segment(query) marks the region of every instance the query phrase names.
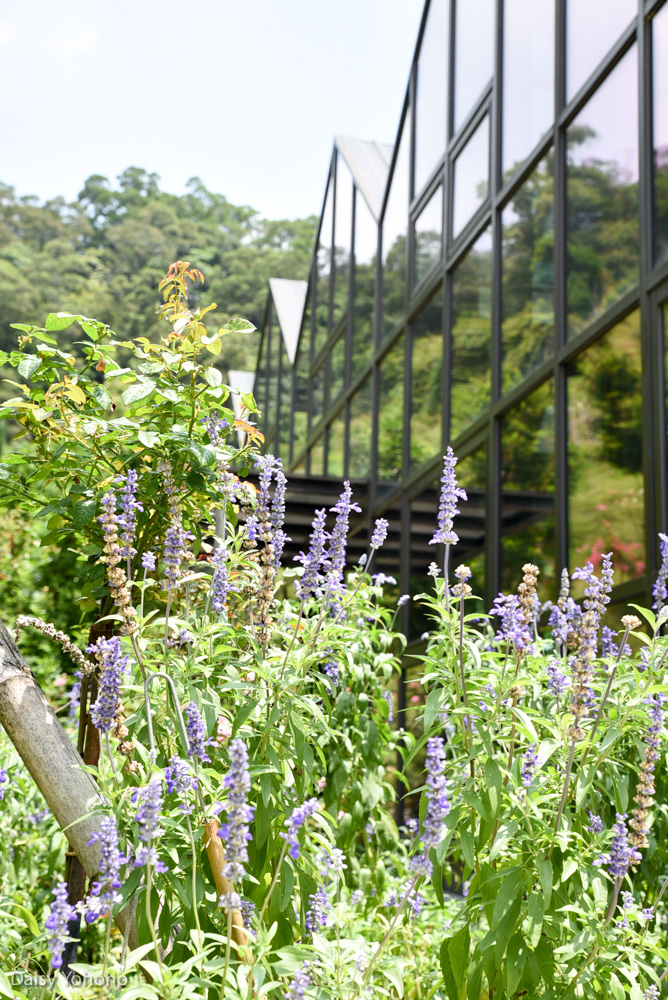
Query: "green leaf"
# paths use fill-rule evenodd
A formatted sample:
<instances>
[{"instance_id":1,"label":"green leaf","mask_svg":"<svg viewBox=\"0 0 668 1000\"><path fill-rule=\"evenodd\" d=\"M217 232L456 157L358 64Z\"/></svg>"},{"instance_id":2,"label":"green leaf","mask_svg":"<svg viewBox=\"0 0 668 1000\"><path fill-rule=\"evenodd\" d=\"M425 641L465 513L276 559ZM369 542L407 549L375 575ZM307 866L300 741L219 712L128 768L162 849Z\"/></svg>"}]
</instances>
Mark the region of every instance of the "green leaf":
<instances>
[{"instance_id":1,"label":"green leaf","mask_svg":"<svg viewBox=\"0 0 668 1000\"><path fill-rule=\"evenodd\" d=\"M28 379L42 366L42 359L31 355L23 358L19 364L17 370L24 378Z\"/></svg>"},{"instance_id":2,"label":"green leaf","mask_svg":"<svg viewBox=\"0 0 668 1000\"><path fill-rule=\"evenodd\" d=\"M448 954L450 965L460 999L465 996L465 987L470 955L470 938L469 927L466 925L450 939L448 946Z\"/></svg>"},{"instance_id":3,"label":"green leaf","mask_svg":"<svg viewBox=\"0 0 668 1000\"><path fill-rule=\"evenodd\" d=\"M106 389L103 385L98 383L93 388L93 396L102 409L109 409L112 405L112 401L111 397Z\"/></svg>"},{"instance_id":4,"label":"green leaf","mask_svg":"<svg viewBox=\"0 0 668 1000\"><path fill-rule=\"evenodd\" d=\"M15 994L11 984L5 973L0 971L0 996L8 997L13 1000Z\"/></svg>"},{"instance_id":5,"label":"green leaf","mask_svg":"<svg viewBox=\"0 0 668 1000\"><path fill-rule=\"evenodd\" d=\"M125 405L130 406L138 401L147 397L155 391L156 387L154 381L142 380L134 383L122 393L122 398Z\"/></svg>"},{"instance_id":6,"label":"green leaf","mask_svg":"<svg viewBox=\"0 0 668 1000\"><path fill-rule=\"evenodd\" d=\"M212 366L206 366L203 371L203 375L208 384L213 387L217 387L221 385L223 380L222 373L216 368Z\"/></svg>"},{"instance_id":7,"label":"green leaf","mask_svg":"<svg viewBox=\"0 0 668 1000\"><path fill-rule=\"evenodd\" d=\"M218 335L220 336L231 333L253 332L257 328L249 321L240 317L234 317L222 327L218 331Z\"/></svg>"},{"instance_id":8,"label":"green leaf","mask_svg":"<svg viewBox=\"0 0 668 1000\"><path fill-rule=\"evenodd\" d=\"M281 869L279 890L280 894L279 899L279 912L284 912L290 901L294 887L294 873L292 867L285 860Z\"/></svg>"},{"instance_id":9,"label":"green leaf","mask_svg":"<svg viewBox=\"0 0 668 1000\"><path fill-rule=\"evenodd\" d=\"M624 989L620 981L613 971L610 978L610 987L614 1000L625 1000L626 994Z\"/></svg>"},{"instance_id":10,"label":"green leaf","mask_svg":"<svg viewBox=\"0 0 668 1000\"><path fill-rule=\"evenodd\" d=\"M13 904L13 908L23 920L26 925L33 935L39 936L41 932L37 921L32 912L31 912L23 906L19 904Z\"/></svg>"},{"instance_id":11,"label":"green leaf","mask_svg":"<svg viewBox=\"0 0 668 1000\"><path fill-rule=\"evenodd\" d=\"M157 390L159 394L171 402L178 403L179 399L179 394L174 388L158 386Z\"/></svg>"},{"instance_id":12,"label":"green leaf","mask_svg":"<svg viewBox=\"0 0 668 1000\"><path fill-rule=\"evenodd\" d=\"M441 710L444 698L444 690L440 687L435 687L429 693L426 700L423 727L426 734L430 731L436 718Z\"/></svg>"},{"instance_id":13,"label":"green leaf","mask_svg":"<svg viewBox=\"0 0 668 1000\"><path fill-rule=\"evenodd\" d=\"M451 939L446 939L442 942L439 953L441 969L445 988L449 1000L459 1000L459 990L452 970L448 948Z\"/></svg>"},{"instance_id":14,"label":"green leaf","mask_svg":"<svg viewBox=\"0 0 668 1000\"><path fill-rule=\"evenodd\" d=\"M158 432L142 430L138 432L138 439L146 448L154 448L160 441L160 436Z\"/></svg>"},{"instance_id":15,"label":"green leaf","mask_svg":"<svg viewBox=\"0 0 668 1000\"><path fill-rule=\"evenodd\" d=\"M47 317L45 323L45 327L47 331L60 331L69 328L75 320L79 319L78 316L64 312L50 313Z\"/></svg>"},{"instance_id":16,"label":"green leaf","mask_svg":"<svg viewBox=\"0 0 668 1000\"><path fill-rule=\"evenodd\" d=\"M468 825L460 832L460 843L463 855L466 862L470 869L474 869L475 865L474 840L474 836Z\"/></svg>"},{"instance_id":17,"label":"green leaf","mask_svg":"<svg viewBox=\"0 0 668 1000\"><path fill-rule=\"evenodd\" d=\"M547 858L539 855L536 859L536 863L541 887L545 903L545 909L548 909L551 897L553 884L553 870L551 861Z\"/></svg>"},{"instance_id":18,"label":"green leaf","mask_svg":"<svg viewBox=\"0 0 668 1000\"><path fill-rule=\"evenodd\" d=\"M78 530L82 528L92 520L96 512L97 506L96 501L92 499L79 500L74 506L73 515L72 519L74 528Z\"/></svg>"},{"instance_id":19,"label":"green leaf","mask_svg":"<svg viewBox=\"0 0 668 1000\"><path fill-rule=\"evenodd\" d=\"M545 909L545 901L542 893L533 891L530 896L528 903L528 922L529 940L534 949L540 939Z\"/></svg>"}]
</instances>

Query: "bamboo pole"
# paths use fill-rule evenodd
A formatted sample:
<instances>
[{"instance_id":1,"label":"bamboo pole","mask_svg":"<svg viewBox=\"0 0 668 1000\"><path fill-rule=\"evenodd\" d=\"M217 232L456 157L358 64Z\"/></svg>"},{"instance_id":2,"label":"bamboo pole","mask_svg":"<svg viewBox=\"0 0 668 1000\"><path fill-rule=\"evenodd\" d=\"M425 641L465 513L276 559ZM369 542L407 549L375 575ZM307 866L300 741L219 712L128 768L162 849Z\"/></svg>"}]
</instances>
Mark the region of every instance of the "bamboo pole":
<instances>
[{"instance_id":1,"label":"bamboo pole","mask_svg":"<svg viewBox=\"0 0 668 1000\"><path fill-rule=\"evenodd\" d=\"M94 808L107 805L90 774L81 769L81 758L53 711L36 679L4 624L0 620L0 721L66 837L72 850L79 860L88 878L92 878L99 869L100 847L98 842L88 843L92 834L98 831L99 821L95 815L89 815ZM127 907L116 916L116 923L124 934L129 912ZM137 947L136 925L131 925L129 943L131 948Z\"/></svg>"},{"instance_id":2,"label":"bamboo pole","mask_svg":"<svg viewBox=\"0 0 668 1000\"><path fill-rule=\"evenodd\" d=\"M218 896L234 891L234 887L232 882L225 878L222 873L225 862L224 850L221 840L217 834L219 828L217 820L204 821L204 844L211 867ZM232 938L240 946L244 948L248 947L248 936L243 923L243 918L240 910L234 910L232 914Z\"/></svg>"}]
</instances>

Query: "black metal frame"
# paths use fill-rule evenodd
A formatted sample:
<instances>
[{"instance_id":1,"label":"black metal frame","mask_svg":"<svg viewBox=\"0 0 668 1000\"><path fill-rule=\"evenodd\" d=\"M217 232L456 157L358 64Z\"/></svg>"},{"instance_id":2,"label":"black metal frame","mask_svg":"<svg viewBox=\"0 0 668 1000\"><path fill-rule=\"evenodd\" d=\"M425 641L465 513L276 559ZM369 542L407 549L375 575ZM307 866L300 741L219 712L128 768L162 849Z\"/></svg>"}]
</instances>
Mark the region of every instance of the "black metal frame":
<instances>
[{"instance_id":1,"label":"black metal frame","mask_svg":"<svg viewBox=\"0 0 668 1000\"><path fill-rule=\"evenodd\" d=\"M651 20L666 0L638 0L638 14L568 104L565 100L566 0L555 0L555 68L554 121L521 166L505 182L502 175L503 0L496 0L496 43L494 75L457 133L453 136L456 2L452 0L447 71L450 82L447 105L447 148L420 191L414 191L417 69L430 1L426 2L398 130L399 137L410 113L410 196L406 211L407 252L405 315L386 338L382 336L382 228L399 150L396 143L379 221L376 265L374 343L371 360L352 382L352 351L354 334L356 205L363 194L355 187L352 205L348 308L333 330L331 301L335 264L330 267L330 307L327 340L316 359L313 355L316 317L316 261L314 257L308 294L312 297L311 329L302 333L308 338L312 375L330 354L337 335L346 338L345 389L329 408L329 376L325 392L325 413L315 426L312 421L312 405L309 401L308 439L302 452L290 454L293 467L308 457L314 444L324 435L324 465L327 469L327 428L340 413L344 418L344 466L350 468L350 403L368 376L372 376L373 422L368 521L388 510L399 511L404 531L410 529L410 503L440 475L441 455L410 474L410 401L413 322L440 285L444 308L444 371L450 368L451 284L453 270L489 225L492 232L492 349L491 400L487 409L451 444L462 458L485 442L487 453L486 601L491 599L500 585L501 469L501 419L546 380L553 379L555 398L555 554L558 565L568 565L568 480L567 367L575 357L634 309L641 309L642 335L646 570L644 576L616 588L612 600L630 597L646 598L657 567L656 531L668 528L668 459L666 452L663 304L668 301L668 263L653 267L653 193ZM632 46L637 44L639 76L639 149L640 273L638 283L577 335L567 337L566 292L567 211L566 200L566 129ZM501 394L501 296L502 292L501 213L549 150L554 152L554 340L552 356L511 390ZM380 492L373 470L378 466L378 417L380 405L380 373L383 359L404 333L406 356L404 391L404 479ZM450 240L454 162L479 123L488 113L490 124L489 197L454 240ZM415 220L441 183L443 187L443 248L441 261L415 286ZM333 185L332 246L336 229L336 163L341 153L335 145L328 178ZM446 374L443 387L443 444L449 441L449 386ZM407 557L401 556L401 590L408 592ZM274 349L275 323L267 359Z\"/></svg>"}]
</instances>

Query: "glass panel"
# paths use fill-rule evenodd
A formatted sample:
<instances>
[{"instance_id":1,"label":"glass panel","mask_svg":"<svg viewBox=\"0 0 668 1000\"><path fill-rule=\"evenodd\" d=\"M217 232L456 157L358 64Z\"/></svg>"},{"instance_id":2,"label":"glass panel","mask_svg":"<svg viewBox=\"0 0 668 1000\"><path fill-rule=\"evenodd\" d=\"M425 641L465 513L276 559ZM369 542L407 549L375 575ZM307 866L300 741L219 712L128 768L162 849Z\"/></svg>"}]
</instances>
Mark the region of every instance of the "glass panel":
<instances>
[{"instance_id":1,"label":"glass panel","mask_svg":"<svg viewBox=\"0 0 668 1000\"><path fill-rule=\"evenodd\" d=\"M443 289L439 288L425 308L414 322L412 329L410 444L410 466L411 470L421 465L427 460L442 452L443 376Z\"/></svg>"},{"instance_id":2,"label":"glass panel","mask_svg":"<svg viewBox=\"0 0 668 1000\"><path fill-rule=\"evenodd\" d=\"M553 251L554 241L554 204L553 157L550 153L537 167L515 194L502 214L502 342L503 354L502 385L504 392L529 374L546 359L553 349L554 304L553 299L554 275Z\"/></svg>"},{"instance_id":3,"label":"glass panel","mask_svg":"<svg viewBox=\"0 0 668 1000\"><path fill-rule=\"evenodd\" d=\"M290 428L292 409L291 401L292 383L292 371L284 344L282 343L280 378L280 400L277 453L286 468L289 462L290 436Z\"/></svg>"},{"instance_id":4,"label":"glass panel","mask_svg":"<svg viewBox=\"0 0 668 1000\"><path fill-rule=\"evenodd\" d=\"M268 381L266 415L264 425L266 434L272 431L275 425L278 394L278 385L280 354L282 339L274 307L272 302L270 309L270 336L268 360Z\"/></svg>"},{"instance_id":5,"label":"glass panel","mask_svg":"<svg viewBox=\"0 0 668 1000\"><path fill-rule=\"evenodd\" d=\"M361 193L357 191L355 201L355 305L353 317L353 341L352 374L353 381L359 376L371 359L373 343L373 326L375 281L378 240L378 225Z\"/></svg>"},{"instance_id":6,"label":"glass panel","mask_svg":"<svg viewBox=\"0 0 668 1000\"><path fill-rule=\"evenodd\" d=\"M489 189L489 117L486 115L457 158L454 165L453 200L453 215L452 236L456 236L487 198Z\"/></svg>"},{"instance_id":7,"label":"glass panel","mask_svg":"<svg viewBox=\"0 0 668 1000\"><path fill-rule=\"evenodd\" d=\"M507 177L519 163L524 160L554 120L554 48L555 0L504 0L503 105L503 172Z\"/></svg>"},{"instance_id":8,"label":"glass panel","mask_svg":"<svg viewBox=\"0 0 668 1000\"><path fill-rule=\"evenodd\" d=\"M455 133L461 126L492 76L494 60L495 16L495 0L459 0L456 5L455 42L455 116L454 127Z\"/></svg>"},{"instance_id":9,"label":"glass panel","mask_svg":"<svg viewBox=\"0 0 668 1000\"><path fill-rule=\"evenodd\" d=\"M378 444L378 479L385 482L396 482L401 478L403 461L404 389L405 357L405 339L403 334L381 361Z\"/></svg>"},{"instance_id":10,"label":"glass panel","mask_svg":"<svg viewBox=\"0 0 668 1000\"><path fill-rule=\"evenodd\" d=\"M551 378L509 412L502 422L502 505L501 580L504 593L515 591L522 578L522 566L529 560L540 568L538 591L542 600L556 597L554 526L554 386Z\"/></svg>"},{"instance_id":11,"label":"glass panel","mask_svg":"<svg viewBox=\"0 0 668 1000\"><path fill-rule=\"evenodd\" d=\"M367 378L351 399L350 404L349 439L349 468L348 473L351 478L368 478L370 471L370 457L372 438L372 425L373 421L372 406L372 383L371 378Z\"/></svg>"},{"instance_id":12,"label":"glass panel","mask_svg":"<svg viewBox=\"0 0 668 1000\"><path fill-rule=\"evenodd\" d=\"M314 339L314 357L320 351L327 339L329 328L330 280L332 249L333 203L333 185L330 181L327 191L318 240L316 260L317 272L316 303Z\"/></svg>"},{"instance_id":13,"label":"glass panel","mask_svg":"<svg viewBox=\"0 0 668 1000\"><path fill-rule=\"evenodd\" d=\"M384 215L382 235L383 255L383 338L389 334L401 320L405 309L406 287L406 244L408 220L409 181L410 121L410 114L406 115L387 206Z\"/></svg>"},{"instance_id":14,"label":"glass panel","mask_svg":"<svg viewBox=\"0 0 668 1000\"><path fill-rule=\"evenodd\" d=\"M612 550L616 584L644 573L644 513L640 322L640 313L635 311L579 356L569 372L568 390L570 567L581 566L588 560L598 566L602 554Z\"/></svg>"},{"instance_id":15,"label":"glass panel","mask_svg":"<svg viewBox=\"0 0 668 1000\"><path fill-rule=\"evenodd\" d=\"M637 14L637 0L567 0L567 98L568 102L574 96Z\"/></svg>"},{"instance_id":16,"label":"glass panel","mask_svg":"<svg viewBox=\"0 0 668 1000\"><path fill-rule=\"evenodd\" d=\"M332 324L335 324L347 307L349 286L349 269L352 239L352 217L353 183L351 172L341 154L337 152L336 199L336 206L334 244L334 287Z\"/></svg>"},{"instance_id":17,"label":"glass panel","mask_svg":"<svg viewBox=\"0 0 668 1000\"><path fill-rule=\"evenodd\" d=\"M430 6L420 51L417 69L417 80L415 132L415 195L421 191L445 150L446 132L447 57L449 38L449 0L432 0Z\"/></svg>"},{"instance_id":18,"label":"glass panel","mask_svg":"<svg viewBox=\"0 0 668 1000\"><path fill-rule=\"evenodd\" d=\"M338 339L331 352L330 389L330 404L334 402L344 388L345 376L346 342L346 330Z\"/></svg>"},{"instance_id":19,"label":"glass panel","mask_svg":"<svg viewBox=\"0 0 668 1000\"><path fill-rule=\"evenodd\" d=\"M473 575L469 582L478 601L471 600L466 602L467 612L486 611L484 603L485 589L485 542L487 517L486 504L486 449L484 445L459 461L456 468L458 483L467 491L467 501L460 506L460 514L457 519L457 531L460 541L450 559L451 572L461 563L468 565Z\"/></svg>"},{"instance_id":20,"label":"glass panel","mask_svg":"<svg viewBox=\"0 0 668 1000\"><path fill-rule=\"evenodd\" d=\"M492 248L491 231L487 228L452 274L452 338L450 439L454 440L490 402L491 394L491 298Z\"/></svg>"},{"instance_id":21,"label":"glass panel","mask_svg":"<svg viewBox=\"0 0 668 1000\"><path fill-rule=\"evenodd\" d=\"M265 420L266 394L267 356L267 351L269 336L269 326L267 325L261 340L260 350L256 369L254 395L263 422Z\"/></svg>"},{"instance_id":22,"label":"glass panel","mask_svg":"<svg viewBox=\"0 0 668 1000\"><path fill-rule=\"evenodd\" d=\"M310 475L315 476L319 476L324 474L324 435L312 447L310 453Z\"/></svg>"},{"instance_id":23,"label":"glass panel","mask_svg":"<svg viewBox=\"0 0 668 1000\"><path fill-rule=\"evenodd\" d=\"M311 383L312 387L311 429L312 432L316 427L322 417L324 410L324 383L325 367L323 363L318 370L312 377Z\"/></svg>"},{"instance_id":24,"label":"glass panel","mask_svg":"<svg viewBox=\"0 0 668 1000\"><path fill-rule=\"evenodd\" d=\"M655 232L654 236L655 264L668 259L668 6L663 6L652 21L653 43L653 114L654 132L653 136L654 158L654 192Z\"/></svg>"},{"instance_id":25,"label":"glass panel","mask_svg":"<svg viewBox=\"0 0 668 1000\"><path fill-rule=\"evenodd\" d=\"M338 418L330 424L329 432L327 466L327 475L343 478L344 474L344 444L345 426L343 418Z\"/></svg>"},{"instance_id":26,"label":"glass panel","mask_svg":"<svg viewBox=\"0 0 668 1000\"><path fill-rule=\"evenodd\" d=\"M569 334L576 333L637 282L639 265L637 60L635 45L588 102L567 131L568 162L567 167L568 293Z\"/></svg>"},{"instance_id":27,"label":"glass panel","mask_svg":"<svg viewBox=\"0 0 668 1000\"><path fill-rule=\"evenodd\" d=\"M294 396L293 403L293 457L297 459L301 455L306 444L308 424L308 392L310 383L308 357L308 340L304 335L303 327L296 363ZM310 315L305 322L305 327L308 332L310 321ZM310 311L308 305L307 315Z\"/></svg>"},{"instance_id":28,"label":"glass panel","mask_svg":"<svg viewBox=\"0 0 668 1000\"><path fill-rule=\"evenodd\" d=\"M414 229L415 264L415 285L419 284L436 262L441 259L442 247L443 217L443 190L440 186L415 220Z\"/></svg>"}]
</instances>

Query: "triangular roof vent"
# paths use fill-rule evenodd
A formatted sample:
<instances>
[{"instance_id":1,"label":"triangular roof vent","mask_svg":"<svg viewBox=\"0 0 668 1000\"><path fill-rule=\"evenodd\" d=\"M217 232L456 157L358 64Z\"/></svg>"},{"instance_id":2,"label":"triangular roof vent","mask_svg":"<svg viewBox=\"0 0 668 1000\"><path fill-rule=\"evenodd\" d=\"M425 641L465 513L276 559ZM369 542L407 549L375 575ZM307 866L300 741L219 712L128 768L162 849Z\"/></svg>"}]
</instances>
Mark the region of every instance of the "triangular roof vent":
<instances>
[{"instance_id":1,"label":"triangular roof vent","mask_svg":"<svg viewBox=\"0 0 668 1000\"><path fill-rule=\"evenodd\" d=\"M376 221L379 221L389 173L394 147L390 144L362 140L350 137L337 136L334 141L347 163L354 177L355 181Z\"/></svg>"},{"instance_id":2,"label":"triangular roof vent","mask_svg":"<svg viewBox=\"0 0 668 1000\"><path fill-rule=\"evenodd\" d=\"M279 278L269 278L271 292L290 365L294 364L306 298L307 288L307 281Z\"/></svg>"}]
</instances>

